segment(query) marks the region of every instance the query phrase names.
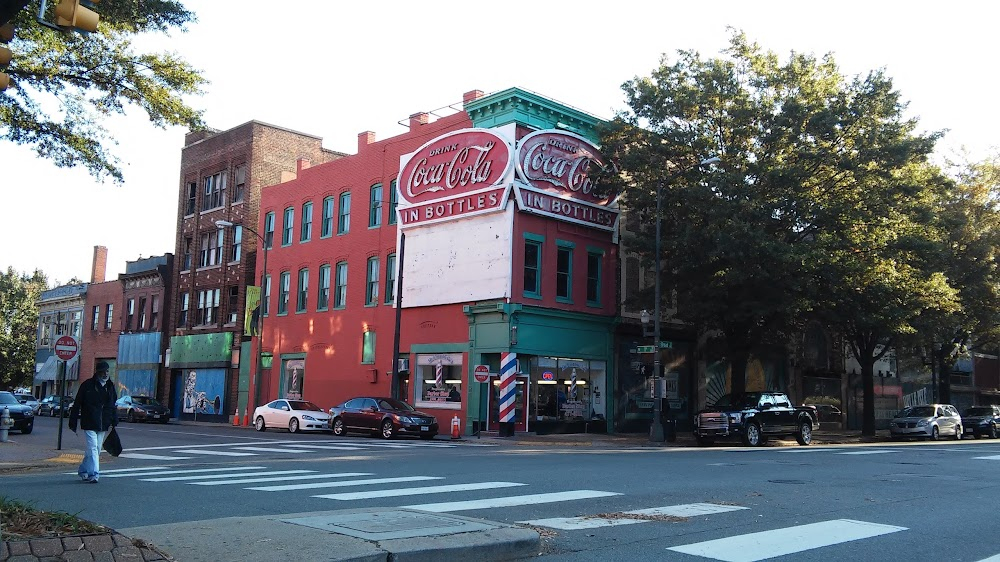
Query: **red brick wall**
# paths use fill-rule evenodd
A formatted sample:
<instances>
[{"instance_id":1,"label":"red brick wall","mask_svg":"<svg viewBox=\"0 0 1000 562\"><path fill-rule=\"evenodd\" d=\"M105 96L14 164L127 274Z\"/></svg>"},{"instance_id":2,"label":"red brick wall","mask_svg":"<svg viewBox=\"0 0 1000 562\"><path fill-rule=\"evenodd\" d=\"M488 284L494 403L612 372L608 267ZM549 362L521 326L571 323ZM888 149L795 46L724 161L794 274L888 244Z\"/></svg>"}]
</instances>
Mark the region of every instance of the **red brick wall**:
<instances>
[{"instance_id":1,"label":"red brick wall","mask_svg":"<svg viewBox=\"0 0 1000 562\"><path fill-rule=\"evenodd\" d=\"M124 311L123 288L120 281L114 280L101 283L93 283L88 285L81 342L79 378L81 382L93 376L94 368L98 361L105 360L112 364L116 361L118 350L118 339L120 335ZM114 304L111 329L106 329L106 304ZM99 306L99 322L97 328L93 330L93 308Z\"/></svg>"}]
</instances>

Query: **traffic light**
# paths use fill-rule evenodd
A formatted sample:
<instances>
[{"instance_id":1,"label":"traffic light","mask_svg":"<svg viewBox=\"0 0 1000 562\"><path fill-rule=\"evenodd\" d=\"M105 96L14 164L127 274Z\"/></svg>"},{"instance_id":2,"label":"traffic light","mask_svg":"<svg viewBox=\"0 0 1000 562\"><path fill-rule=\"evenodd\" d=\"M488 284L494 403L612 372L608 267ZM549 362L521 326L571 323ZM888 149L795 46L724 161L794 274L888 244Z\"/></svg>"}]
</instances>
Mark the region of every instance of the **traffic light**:
<instances>
[{"instance_id":1,"label":"traffic light","mask_svg":"<svg viewBox=\"0 0 1000 562\"><path fill-rule=\"evenodd\" d=\"M0 43L7 43L13 39L14 29L12 24L6 23L0 27ZM0 68L6 68L12 57L12 52L8 47L0 46ZM0 91L4 90L8 87L10 80L10 76L0 70Z\"/></svg>"},{"instance_id":2,"label":"traffic light","mask_svg":"<svg viewBox=\"0 0 1000 562\"><path fill-rule=\"evenodd\" d=\"M89 2L85 0L60 0L56 8L56 24L61 27L70 27L89 32L95 32L99 21L99 15L89 8L93 7L96 2Z\"/></svg>"}]
</instances>

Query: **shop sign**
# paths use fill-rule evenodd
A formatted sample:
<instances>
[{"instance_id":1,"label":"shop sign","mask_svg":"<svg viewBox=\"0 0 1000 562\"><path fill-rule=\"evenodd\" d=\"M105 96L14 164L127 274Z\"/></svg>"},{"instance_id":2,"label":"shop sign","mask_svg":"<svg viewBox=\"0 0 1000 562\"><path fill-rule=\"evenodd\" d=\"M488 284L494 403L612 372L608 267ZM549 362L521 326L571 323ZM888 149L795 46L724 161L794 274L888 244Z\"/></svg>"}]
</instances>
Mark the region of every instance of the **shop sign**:
<instances>
[{"instance_id":1,"label":"shop sign","mask_svg":"<svg viewBox=\"0 0 1000 562\"><path fill-rule=\"evenodd\" d=\"M552 381L555 379L554 375L552 371L544 371L542 375L542 380L547 381Z\"/></svg>"},{"instance_id":2,"label":"shop sign","mask_svg":"<svg viewBox=\"0 0 1000 562\"><path fill-rule=\"evenodd\" d=\"M451 218L504 207L505 189L499 186L513 166L513 153L510 142L489 129L472 128L452 132L433 139L411 154L400 170L398 185L400 198L400 219L404 225Z\"/></svg>"}]
</instances>

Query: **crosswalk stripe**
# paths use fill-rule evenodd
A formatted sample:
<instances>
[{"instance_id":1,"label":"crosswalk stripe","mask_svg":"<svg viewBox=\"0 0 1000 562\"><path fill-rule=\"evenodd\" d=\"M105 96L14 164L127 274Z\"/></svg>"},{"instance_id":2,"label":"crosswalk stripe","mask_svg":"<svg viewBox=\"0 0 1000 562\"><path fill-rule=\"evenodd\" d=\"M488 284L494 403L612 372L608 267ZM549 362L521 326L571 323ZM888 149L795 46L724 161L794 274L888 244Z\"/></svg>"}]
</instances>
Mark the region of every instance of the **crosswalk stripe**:
<instances>
[{"instance_id":1,"label":"crosswalk stripe","mask_svg":"<svg viewBox=\"0 0 1000 562\"><path fill-rule=\"evenodd\" d=\"M363 447L351 446L322 445L314 445L310 444L308 445L296 444L295 446L300 448L304 448L322 450L332 450L355 451L363 450Z\"/></svg>"},{"instance_id":2,"label":"crosswalk stripe","mask_svg":"<svg viewBox=\"0 0 1000 562\"><path fill-rule=\"evenodd\" d=\"M298 449L278 447L268 447L246 446L239 446L234 449L245 451L273 452L292 453L307 453L312 451L302 449Z\"/></svg>"},{"instance_id":3,"label":"crosswalk stripe","mask_svg":"<svg viewBox=\"0 0 1000 562\"><path fill-rule=\"evenodd\" d=\"M289 475L311 473L315 471L307 470L285 470L281 471L269 471L249 473L245 472L229 474L204 474L181 476L170 476L150 478L141 478L142 481L155 482L162 482L185 481L226 478L238 478L256 476Z\"/></svg>"},{"instance_id":4,"label":"crosswalk stripe","mask_svg":"<svg viewBox=\"0 0 1000 562\"><path fill-rule=\"evenodd\" d=\"M148 467L141 467L118 469L113 469L101 471L102 476L109 474L120 473L124 473L153 470L167 470L171 468L167 466L150 466ZM79 473L75 472L65 472L64 475L76 475Z\"/></svg>"},{"instance_id":5,"label":"crosswalk stripe","mask_svg":"<svg viewBox=\"0 0 1000 562\"><path fill-rule=\"evenodd\" d=\"M989 456L985 456L973 457L973 459L978 460L1000 460L1000 455L991 455Z\"/></svg>"},{"instance_id":6,"label":"crosswalk stripe","mask_svg":"<svg viewBox=\"0 0 1000 562\"><path fill-rule=\"evenodd\" d=\"M615 518L585 517L552 518L523 521L519 523L553 528L563 530L577 530L651 522L651 519ZM680 517L693 517L746 509L747 507L707 503L694 503L628 511L623 514L628 515L669 516Z\"/></svg>"},{"instance_id":7,"label":"crosswalk stripe","mask_svg":"<svg viewBox=\"0 0 1000 562\"><path fill-rule=\"evenodd\" d=\"M908 528L846 519L840 519L753 533L668 548L667 550L730 562L748 562L781 556L906 530Z\"/></svg>"},{"instance_id":8,"label":"crosswalk stripe","mask_svg":"<svg viewBox=\"0 0 1000 562\"><path fill-rule=\"evenodd\" d=\"M280 481L291 481L327 478L341 478L363 476L370 476L372 473L328 473L324 474L310 474L298 476L286 476L255 478L250 478L231 480L219 480L196 482L190 482L194 485L211 486L256 483Z\"/></svg>"},{"instance_id":9,"label":"crosswalk stripe","mask_svg":"<svg viewBox=\"0 0 1000 562\"><path fill-rule=\"evenodd\" d=\"M255 487L246 488L251 490L268 491L284 491L304 489L312 489L355 486L402 482L410 482L442 479L445 477L415 476L410 477L401 477L374 479L369 479L334 482L312 483L303 484Z\"/></svg>"},{"instance_id":10,"label":"crosswalk stripe","mask_svg":"<svg viewBox=\"0 0 1000 562\"><path fill-rule=\"evenodd\" d=\"M479 500L448 502L401 506L402 508L442 513L456 511L529 505L586 499L621 495L620 493L588 490L575 490L573 491L494 498Z\"/></svg>"},{"instance_id":11,"label":"crosswalk stripe","mask_svg":"<svg viewBox=\"0 0 1000 562\"><path fill-rule=\"evenodd\" d=\"M215 451L203 449L196 450L193 449L176 450L176 452L182 453L204 455L230 456L235 457L256 456L258 453L223 451Z\"/></svg>"},{"instance_id":12,"label":"crosswalk stripe","mask_svg":"<svg viewBox=\"0 0 1000 562\"><path fill-rule=\"evenodd\" d=\"M783 448L776 451L777 452L785 454L821 452L826 452L838 450L836 448L806 447L789 447L787 448Z\"/></svg>"},{"instance_id":13,"label":"crosswalk stripe","mask_svg":"<svg viewBox=\"0 0 1000 562\"><path fill-rule=\"evenodd\" d=\"M311 497L339 500L352 500L402 496L407 495L417 495L452 492L523 486L527 484L510 482L480 482L478 483L449 485L433 486L399 489L380 490L365 492L359 492L336 494L315 495Z\"/></svg>"},{"instance_id":14,"label":"crosswalk stripe","mask_svg":"<svg viewBox=\"0 0 1000 562\"><path fill-rule=\"evenodd\" d=\"M193 469L170 470L166 467L150 467L130 469L122 469L120 473L107 474L102 470L101 477L135 477L162 476L166 475L187 474L213 472L222 472L238 470L253 470L267 468L262 466L240 466L236 467Z\"/></svg>"},{"instance_id":15,"label":"crosswalk stripe","mask_svg":"<svg viewBox=\"0 0 1000 562\"><path fill-rule=\"evenodd\" d=\"M864 451L860 451L840 452L833 454L844 455L868 455L890 453L896 453L901 451L895 450L868 450Z\"/></svg>"},{"instance_id":16,"label":"crosswalk stripe","mask_svg":"<svg viewBox=\"0 0 1000 562\"><path fill-rule=\"evenodd\" d=\"M124 452L118 456L124 458L129 458L141 460L187 460L193 457L187 457L169 456L138 453Z\"/></svg>"}]
</instances>

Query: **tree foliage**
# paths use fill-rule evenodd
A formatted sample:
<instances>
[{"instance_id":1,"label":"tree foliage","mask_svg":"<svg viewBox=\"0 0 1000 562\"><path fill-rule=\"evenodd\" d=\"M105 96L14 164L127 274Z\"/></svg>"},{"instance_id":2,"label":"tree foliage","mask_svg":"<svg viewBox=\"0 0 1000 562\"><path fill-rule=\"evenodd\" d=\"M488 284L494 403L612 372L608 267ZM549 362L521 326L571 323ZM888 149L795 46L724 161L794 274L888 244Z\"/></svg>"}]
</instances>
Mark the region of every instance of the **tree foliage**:
<instances>
[{"instance_id":1,"label":"tree foliage","mask_svg":"<svg viewBox=\"0 0 1000 562\"><path fill-rule=\"evenodd\" d=\"M95 179L123 181L120 162L110 149L117 142L103 126L104 119L113 115L124 115L130 106L143 110L155 127L181 125L193 129L202 127L201 112L190 107L183 96L198 94L206 82L197 71L175 54L140 52L133 41L145 34L184 30L187 23L195 21L195 16L175 0L151 0L140 2L110 0L99 3L100 22L96 33L61 32L39 24L36 19L40 2L33 0L14 19L15 37L10 46L14 55L7 72L11 77L11 86L0 94L0 138L30 147L40 156L60 167L84 166ZM48 2L50 11L57 2ZM46 21L55 21L51 12Z\"/></svg>"},{"instance_id":2,"label":"tree foliage","mask_svg":"<svg viewBox=\"0 0 1000 562\"><path fill-rule=\"evenodd\" d=\"M9 266L7 271L0 275L0 388L5 389L9 386L31 386L35 369L36 333L39 313L37 304L41 294L47 287L47 278L40 270L36 270L33 275L19 274Z\"/></svg>"}]
</instances>

